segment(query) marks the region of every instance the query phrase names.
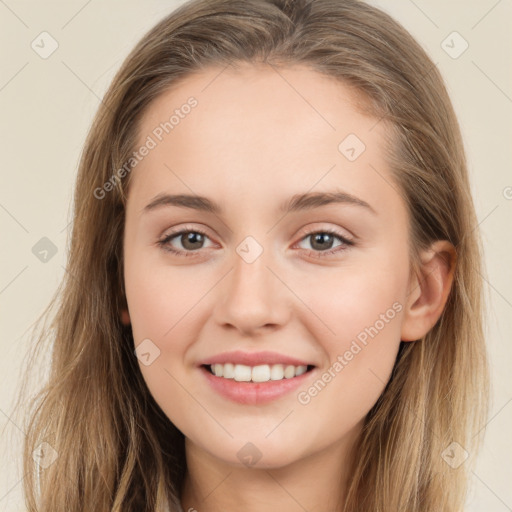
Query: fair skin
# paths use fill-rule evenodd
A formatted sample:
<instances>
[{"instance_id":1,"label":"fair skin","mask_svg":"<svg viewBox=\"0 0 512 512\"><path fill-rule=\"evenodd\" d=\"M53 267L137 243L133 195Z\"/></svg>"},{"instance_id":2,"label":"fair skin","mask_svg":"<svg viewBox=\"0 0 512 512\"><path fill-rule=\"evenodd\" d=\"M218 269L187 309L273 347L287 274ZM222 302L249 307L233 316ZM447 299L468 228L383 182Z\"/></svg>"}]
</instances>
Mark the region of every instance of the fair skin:
<instances>
[{"instance_id":1,"label":"fair skin","mask_svg":"<svg viewBox=\"0 0 512 512\"><path fill-rule=\"evenodd\" d=\"M188 469L182 494L182 508L206 512L230 510L324 512L338 510L345 494L352 448L359 435L366 415L377 400L390 377L400 342L420 339L437 321L446 301L453 277L453 247L440 240L422 255L422 269L417 275L410 270L407 210L384 159L383 140L385 125L356 111L354 93L341 84L301 66L276 71L268 66L244 65L240 70L209 68L188 78L153 102L143 116L139 131L139 147L159 124L193 95L199 104L131 171L124 238L124 271L128 308L122 320L131 324L136 346L147 338L161 351L150 365L138 364L151 394L170 420L184 433ZM248 352L268 350L300 358L315 366L298 389L262 405L236 403L211 388L198 364L202 359L236 349ZM346 202L325 204L311 209L280 214L279 206L295 194L324 192L341 190L367 203L369 207ZM351 346L365 328L377 325L378 332L323 388L306 403L298 401L298 392L307 392ZM145 211L145 206L161 193L203 195L221 206L220 214L172 205L159 206ZM351 162L337 148L346 135L355 133L367 149ZM206 235L189 241L186 235L175 236L166 245L191 256L171 254L157 243L172 232L201 229ZM249 264L236 250L248 235L264 250ZM260 458L247 467L237 454L249 442L257 448ZM315 234L327 230L337 231L325 245L315 244ZM376 324L385 312L394 318ZM322 258L322 251L343 248ZM353 241L353 245L345 245L337 236Z\"/></svg>"}]
</instances>

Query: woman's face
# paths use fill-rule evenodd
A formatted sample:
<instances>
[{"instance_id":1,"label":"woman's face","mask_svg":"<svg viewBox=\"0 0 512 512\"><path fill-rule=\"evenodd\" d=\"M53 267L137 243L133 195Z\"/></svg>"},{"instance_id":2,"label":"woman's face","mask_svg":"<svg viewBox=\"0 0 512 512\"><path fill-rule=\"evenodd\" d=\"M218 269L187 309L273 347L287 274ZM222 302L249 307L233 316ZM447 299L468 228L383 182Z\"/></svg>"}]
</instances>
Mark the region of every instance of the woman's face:
<instances>
[{"instance_id":1,"label":"woman's face","mask_svg":"<svg viewBox=\"0 0 512 512\"><path fill-rule=\"evenodd\" d=\"M238 70L211 68L189 77L152 103L142 119L137 147L139 161L131 171L124 240L124 271L128 308L141 371L154 400L194 447L223 462L276 468L322 452L337 453L354 440L365 416L381 394L393 368L405 322L404 307L410 291L407 212L384 158L384 124L355 111L353 94L344 86L303 66L278 70L246 65Z\"/></svg>"}]
</instances>

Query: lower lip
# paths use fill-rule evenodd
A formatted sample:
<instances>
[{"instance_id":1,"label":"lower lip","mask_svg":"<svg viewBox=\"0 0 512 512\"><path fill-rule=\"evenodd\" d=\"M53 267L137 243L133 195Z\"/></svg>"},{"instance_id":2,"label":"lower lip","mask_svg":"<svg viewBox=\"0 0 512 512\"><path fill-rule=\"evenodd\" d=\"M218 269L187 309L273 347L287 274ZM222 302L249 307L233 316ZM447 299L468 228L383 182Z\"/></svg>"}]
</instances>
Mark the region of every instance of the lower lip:
<instances>
[{"instance_id":1,"label":"lower lip","mask_svg":"<svg viewBox=\"0 0 512 512\"><path fill-rule=\"evenodd\" d=\"M258 383L250 382L239 382L234 380L216 376L204 367L200 367L201 372L203 373L212 389L224 397L240 404L253 405L268 403L281 397L294 390L304 383L315 370L315 368L296 377L274 381L270 380L265 382Z\"/></svg>"}]
</instances>

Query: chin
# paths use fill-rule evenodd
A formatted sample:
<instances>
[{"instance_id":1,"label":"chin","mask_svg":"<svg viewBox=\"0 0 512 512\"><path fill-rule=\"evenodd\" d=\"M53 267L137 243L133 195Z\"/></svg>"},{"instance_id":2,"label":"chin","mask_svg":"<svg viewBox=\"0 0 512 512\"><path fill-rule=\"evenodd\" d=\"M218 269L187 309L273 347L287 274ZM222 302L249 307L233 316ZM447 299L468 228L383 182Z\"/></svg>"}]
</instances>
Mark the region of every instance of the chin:
<instances>
[{"instance_id":1,"label":"chin","mask_svg":"<svg viewBox=\"0 0 512 512\"><path fill-rule=\"evenodd\" d=\"M211 446L208 448L212 456L238 468L243 467L250 469L274 469L286 466L296 461L299 457L296 444L287 446L282 443L267 442L255 440L239 441L235 440L226 446L213 451Z\"/></svg>"}]
</instances>

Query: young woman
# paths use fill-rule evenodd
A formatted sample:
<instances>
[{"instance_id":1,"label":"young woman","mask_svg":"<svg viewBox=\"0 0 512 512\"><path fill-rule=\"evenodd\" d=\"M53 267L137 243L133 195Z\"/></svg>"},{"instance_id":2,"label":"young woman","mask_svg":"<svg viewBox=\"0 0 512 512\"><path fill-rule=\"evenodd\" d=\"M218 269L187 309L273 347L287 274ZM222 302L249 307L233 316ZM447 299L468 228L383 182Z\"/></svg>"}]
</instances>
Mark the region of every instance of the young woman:
<instances>
[{"instance_id":1,"label":"young woman","mask_svg":"<svg viewBox=\"0 0 512 512\"><path fill-rule=\"evenodd\" d=\"M53 304L59 306L49 330L41 333L39 348L51 338L52 362L50 380L34 402L25 445L25 492L29 511L283 511L460 512L464 505L468 470L475 455L486 410L487 366L482 328L481 251L459 126L438 70L413 38L384 12L356 0L195 0L180 7L146 34L124 62L102 102L85 145L76 185L74 220L66 277Z\"/></svg>"}]
</instances>

